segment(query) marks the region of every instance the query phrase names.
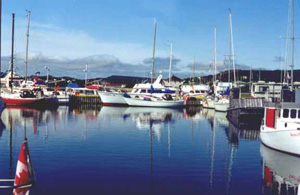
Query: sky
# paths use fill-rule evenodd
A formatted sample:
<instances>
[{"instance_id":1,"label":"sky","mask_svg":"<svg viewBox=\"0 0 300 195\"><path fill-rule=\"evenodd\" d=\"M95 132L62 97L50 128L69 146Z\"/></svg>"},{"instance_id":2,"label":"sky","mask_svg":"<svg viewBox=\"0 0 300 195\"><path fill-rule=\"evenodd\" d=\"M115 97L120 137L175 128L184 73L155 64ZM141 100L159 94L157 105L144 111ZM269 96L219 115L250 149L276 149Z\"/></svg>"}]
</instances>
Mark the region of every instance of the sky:
<instances>
[{"instance_id":1,"label":"sky","mask_svg":"<svg viewBox=\"0 0 300 195\"><path fill-rule=\"evenodd\" d=\"M214 27L217 27L217 71L226 69L223 61L229 53L229 8L232 8L233 38L234 50L237 67L243 69L249 69L250 65L254 69L280 69L285 51L285 39L287 26L289 1L284 0L192 0L64 0L3 0L2 39L2 70L8 70L11 52L11 14L16 13L15 28L15 63L18 74L24 75L25 69L25 59L27 14L26 10L31 10L31 17L29 47L29 75L40 70L42 76L46 74L45 66L50 67L50 74L54 76L70 76L84 79L84 72L85 64L88 63L88 78L105 77L112 75L141 76L150 76L153 43L154 25L154 19L157 20L156 60L155 67L156 71L162 71L164 77L168 77L170 43L173 43L173 59L172 74L181 77L190 77L192 73L193 62L195 58L195 75L214 73L211 67L214 57ZM299 1L295 2L295 37L299 34L300 8ZM296 39L295 44L295 68L299 70L297 49L300 41Z\"/></svg>"}]
</instances>

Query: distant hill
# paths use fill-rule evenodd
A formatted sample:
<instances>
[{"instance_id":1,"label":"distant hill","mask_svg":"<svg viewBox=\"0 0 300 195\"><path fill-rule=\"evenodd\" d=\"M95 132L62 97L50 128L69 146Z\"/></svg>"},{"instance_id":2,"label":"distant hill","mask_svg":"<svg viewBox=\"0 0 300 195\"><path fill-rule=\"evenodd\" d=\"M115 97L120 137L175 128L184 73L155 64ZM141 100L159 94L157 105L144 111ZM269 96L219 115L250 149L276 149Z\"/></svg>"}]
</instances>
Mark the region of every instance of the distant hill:
<instances>
[{"instance_id":1,"label":"distant hill","mask_svg":"<svg viewBox=\"0 0 300 195\"><path fill-rule=\"evenodd\" d=\"M117 75L113 75L106 78L98 78L88 79L88 83L95 80L98 80L104 83L108 82L114 84L126 84L126 87L132 87L134 84L139 83L146 82L146 81L150 82L150 78L141 77L127 76ZM252 82L257 82L258 80L262 80L268 82L281 82L281 73L283 76L283 72L280 70L252 70ZM78 84L83 87L85 83L85 79L80 79L64 76L66 77L55 77L50 75L48 80L52 81L56 80L57 81L63 79L65 81L57 83L57 85L62 86L66 86L68 81L70 81ZM250 82L250 70L236 70L237 81ZM228 71L224 71L217 74L217 79L226 82L228 81ZM201 76L201 83L211 83L213 79L212 75ZM294 70L294 81L300 81L300 70ZM230 74L230 81L233 82L233 72L231 69ZM39 79L46 80L46 76L39 76ZM196 76L193 81L198 82L200 78ZM189 82L192 78L184 78L185 82ZM176 79L180 79L178 76ZM169 78L165 78L165 80L167 79ZM33 78L33 76L30 77Z\"/></svg>"}]
</instances>

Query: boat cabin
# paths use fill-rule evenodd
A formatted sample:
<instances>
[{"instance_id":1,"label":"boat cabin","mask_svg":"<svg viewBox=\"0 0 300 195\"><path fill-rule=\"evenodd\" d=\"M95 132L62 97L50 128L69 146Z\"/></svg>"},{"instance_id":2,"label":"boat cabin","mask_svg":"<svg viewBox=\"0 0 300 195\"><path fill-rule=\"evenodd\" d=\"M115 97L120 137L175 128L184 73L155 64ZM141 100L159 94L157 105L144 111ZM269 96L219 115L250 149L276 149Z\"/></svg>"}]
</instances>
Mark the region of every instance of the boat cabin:
<instances>
[{"instance_id":1,"label":"boat cabin","mask_svg":"<svg viewBox=\"0 0 300 195\"><path fill-rule=\"evenodd\" d=\"M274 107L266 107L265 110L265 116L263 121L265 126L269 128L280 129L282 130L287 129L296 129L300 130L300 106L299 104L291 103L283 103L282 105Z\"/></svg>"},{"instance_id":2,"label":"boat cabin","mask_svg":"<svg viewBox=\"0 0 300 195\"><path fill-rule=\"evenodd\" d=\"M280 98L281 96L281 94L282 84L273 82L266 83L265 81L259 81L256 83L252 83L251 88L251 97L256 98L263 98L267 99L272 98Z\"/></svg>"},{"instance_id":3,"label":"boat cabin","mask_svg":"<svg viewBox=\"0 0 300 195\"><path fill-rule=\"evenodd\" d=\"M95 97L100 95L98 93L97 90L84 88L83 88L74 88L72 92L72 95L78 96L82 96Z\"/></svg>"},{"instance_id":4,"label":"boat cabin","mask_svg":"<svg viewBox=\"0 0 300 195\"><path fill-rule=\"evenodd\" d=\"M227 91L228 87L230 88L228 89L231 89L233 85L231 82L216 82L215 87L214 85L214 90L215 96L219 96L223 94Z\"/></svg>"}]
</instances>

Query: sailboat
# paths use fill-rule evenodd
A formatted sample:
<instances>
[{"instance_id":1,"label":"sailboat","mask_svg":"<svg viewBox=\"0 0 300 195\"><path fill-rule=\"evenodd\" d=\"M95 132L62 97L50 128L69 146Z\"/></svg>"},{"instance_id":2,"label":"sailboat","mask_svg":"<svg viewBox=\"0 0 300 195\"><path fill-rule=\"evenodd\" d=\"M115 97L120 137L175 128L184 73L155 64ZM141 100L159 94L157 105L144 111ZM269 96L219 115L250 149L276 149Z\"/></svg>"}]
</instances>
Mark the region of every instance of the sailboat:
<instances>
[{"instance_id":1,"label":"sailboat","mask_svg":"<svg viewBox=\"0 0 300 195\"><path fill-rule=\"evenodd\" d=\"M218 98L218 99L215 103L215 109L216 111L227 112L227 111L229 107L229 98L230 88L233 86L230 84L230 80L229 79L227 86L225 85L226 90L219 94L216 93L216 95ZM232 13L230 8L229 11L229 18L230 42L230 53L229 58L232 63L233 70L234 74L234 85L236 88L236 81L235 68L234 51L233 42L232 23ZM216 39L216 29L215 31L215 41ZM230 73L230 67L229 69L229 75Z\"/></svg>"},{"instance_id":2,"label":"sailboat","mask_svg":"<svg viewBox=\"0 0 300 195\"><path fill-rule=\"evenodd\" d=\"M184 100L180 99L178 100L173 98L171 94L176 94L174 93L176 92L166 88L160 84L160 80L162 79L162 74L160 74L156 81L153 84L153 76L155 76L155 68L154 64L155 60L155 51L156 35L157 23L155 19L154 33L153 48L152 66L151 75L151 82L149 91L144 91L150 93L150 95L139 97L141 96L135 95L134 96L126 94L123 98L125 101L129 106L148 107L180 107L184 106ZM162 89L160 89L154 88L157 86L162 86ZM169 55L172 55L171 51Z\"/></svg>"},{"instance_id":3,"label":"sailboat","mask_svg":"<svg viewBox=\"0 0 300 195\"><path fill-rule=\"evenodd\" d=\"M45 96L44 98L41 93L35 93L31 90L25 89L22 90L18 89L14 90L13 77L14 79L14 29L15 19L15 15L13 12L12 17L12 38L11 59L11 65L10 88L10 92L8 91L3 92L2 95L3 102L7 105L39 105L42 103L46 102ZM28 11L28 16L27 36L26 53L28 53L28 45L29 33L30 15L30 11ZM26 65L28 60L28 55L26 55Z\"/></svg>"}]
</instances>

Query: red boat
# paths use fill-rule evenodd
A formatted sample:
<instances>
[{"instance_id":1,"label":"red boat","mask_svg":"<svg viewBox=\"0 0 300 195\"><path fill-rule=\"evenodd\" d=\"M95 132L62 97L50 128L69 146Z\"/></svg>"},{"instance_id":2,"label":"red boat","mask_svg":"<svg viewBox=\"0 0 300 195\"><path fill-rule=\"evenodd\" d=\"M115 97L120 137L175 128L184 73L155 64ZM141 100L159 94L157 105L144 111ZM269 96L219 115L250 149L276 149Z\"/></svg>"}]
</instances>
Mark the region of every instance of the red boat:
<instances>
[{"instance_id":1,"label":"red boat","mask_svg":"<svg viewBox=\"0 0 300 195\"><path fill-rule=\"evenodd\" d=\"M7 105L25 105L23 106L29 105L27 106L34 105L38 105L45 102L45 98L43 97L38 97L31 95L33 96L25 96L23 92L22 94L16 93L4 93L3 95L2 93L2 98L3 102Z\"/></svg>"}]
</instances>

